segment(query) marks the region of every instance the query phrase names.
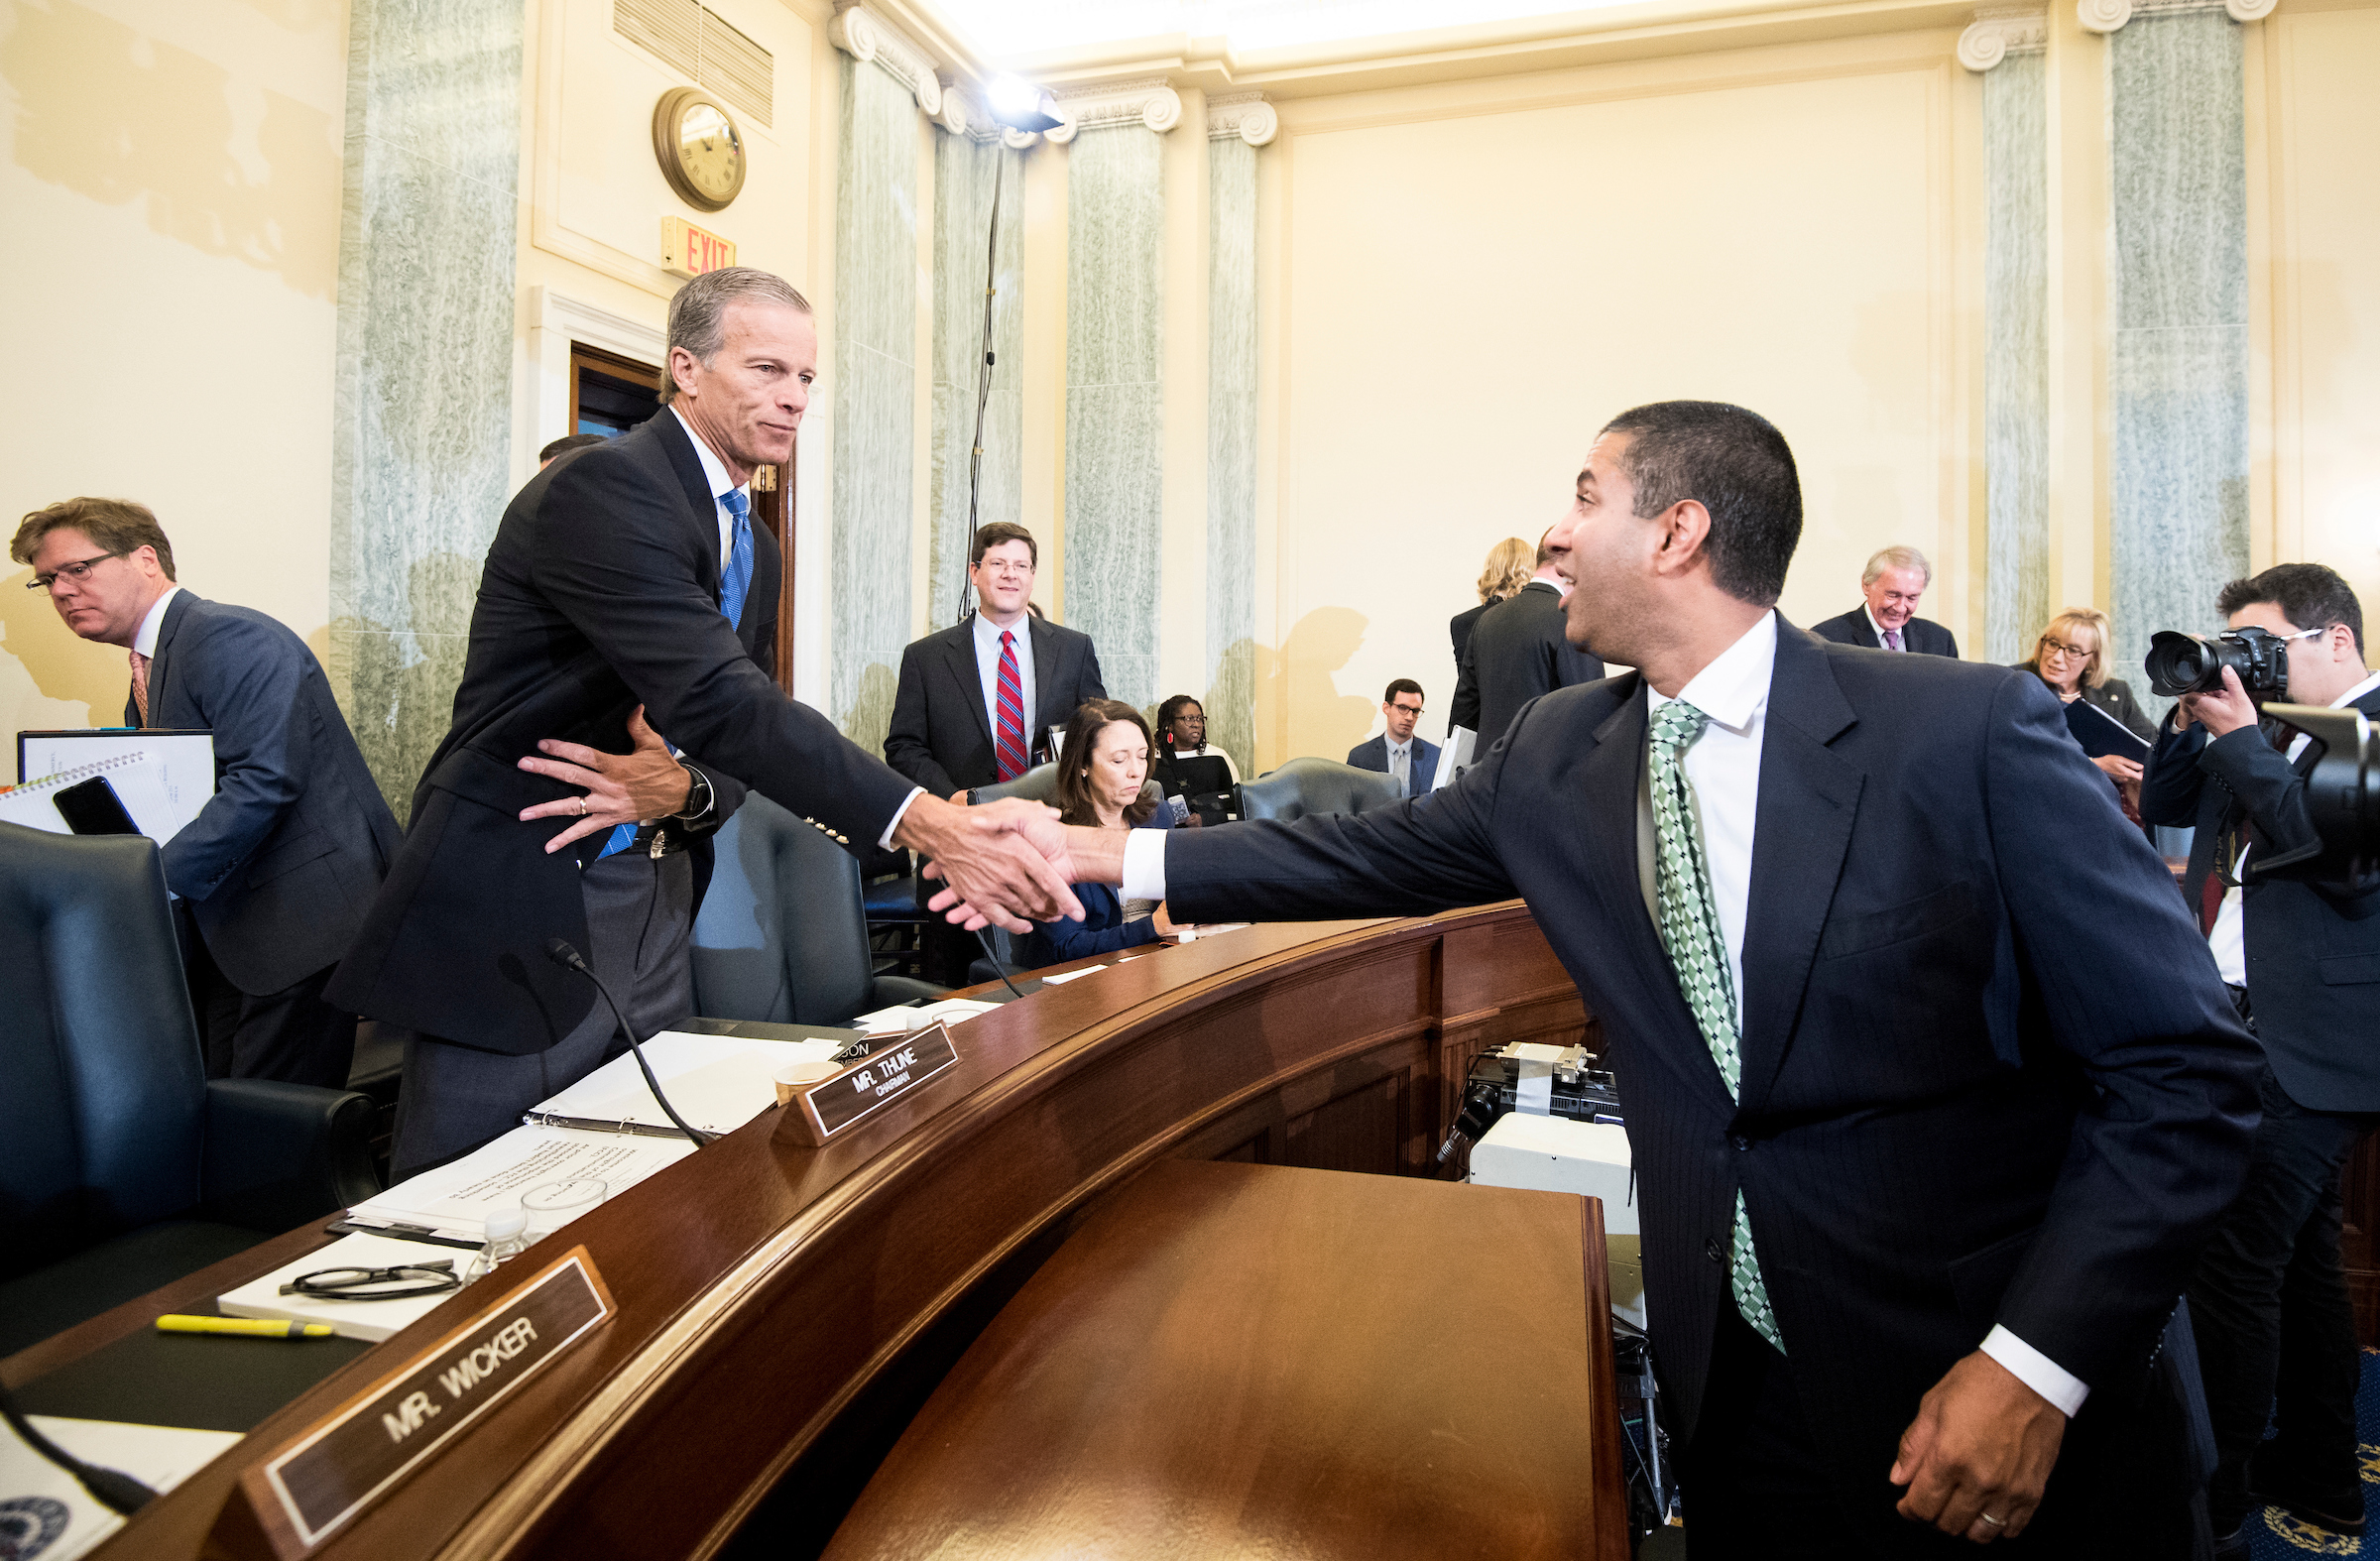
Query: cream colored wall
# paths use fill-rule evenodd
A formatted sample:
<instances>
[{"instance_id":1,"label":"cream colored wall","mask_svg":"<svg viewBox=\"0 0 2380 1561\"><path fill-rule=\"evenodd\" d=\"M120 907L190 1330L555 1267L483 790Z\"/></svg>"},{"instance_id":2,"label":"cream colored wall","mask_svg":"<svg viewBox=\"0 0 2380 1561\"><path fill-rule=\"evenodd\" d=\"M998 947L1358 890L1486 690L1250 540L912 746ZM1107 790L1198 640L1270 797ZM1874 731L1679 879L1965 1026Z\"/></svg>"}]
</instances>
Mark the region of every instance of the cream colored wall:
<instances>
[{"instance_id":1,"label":"cream colored wall","mask_svg":"<svg viewBox=\"0 0 2380 1561\"><path fill-rule=\"evenodd\" d=\"M327 621L332 388L347 11L343 0L13 0L0 11L0 356L11 365L0 400L0 521L79 493L130 497L152 506L175 543L180 579L197 592L265 610L318 643ZM0 583L0 730L118 721L128 682L123 653L75 639L12 561Z\"/></svg>"},{"instance_id":2,"label":"cream colored wall","mask_svg":"<svg viewBox=\"0 0 2380 1561\"><path fill-rule=\"evenodd\" d=\"M2380 8L2283 11L2268 24L2264 101L2272 261L2267 276L2272 294L2272 541L2255 562L2309 559L2329 563L2347 577L2364 605L2371 634L2380 634L2380 201L2374 198L2373 155L2380 142Z\"/></svg>"},{"instance_id":3,"label":"cream colored wall","mask_svg":"<svg viewBox=\"0 0 2380 1561\"><path fill-rule=\"evenodd\" d=\"M1484 552L1506 534L1534 538L1559 515L1595 428L1630 404L1677 397L1736 401L1769 416L1794 443L1806 491L1805 535L1781 606L1804 624L1854 606L1862 560L1886 541L1922 546L1940 571L1926 610L1968 636L1979 604L1968 542L1975 459L1972 279L1963 276L1959 197L1972 185L1976 89L1950 57L1956 34L1930 32L1548 73L1540 76L1283 102L1260 240L1270 283L1261 326L1271 443L1272 589L1257 622L1274 659L1259 670L1258 765L1303 753L1337 757L1377 727L1380 691L1392 676L1415 676L1429 693L1425 736L1443 732L1454 672L1446 620L1470 605Z\"/></svg>"}]
</instances>

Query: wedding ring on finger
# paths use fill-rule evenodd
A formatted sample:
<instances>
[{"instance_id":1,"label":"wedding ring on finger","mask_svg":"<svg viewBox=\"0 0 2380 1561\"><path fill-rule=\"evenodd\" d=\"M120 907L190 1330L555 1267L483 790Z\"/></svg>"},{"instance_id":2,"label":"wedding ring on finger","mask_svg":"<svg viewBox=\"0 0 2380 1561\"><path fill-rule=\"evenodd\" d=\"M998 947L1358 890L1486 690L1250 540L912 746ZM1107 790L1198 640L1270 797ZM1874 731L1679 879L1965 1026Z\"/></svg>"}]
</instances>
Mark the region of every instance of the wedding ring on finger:
<instances>
[{"instance_id":1,"label":"wedding ring on finger","mask_svg":"<svg viewBox=\"0 0 2380 1561\"><path fill-rule=\"evenodd\" d=\"M1978 1516L1980 1520L1996 1529L2004 1526L2004 1519L1994 1516L1987 1512L1979 1512Z\"/></svg>"}]
</instances>

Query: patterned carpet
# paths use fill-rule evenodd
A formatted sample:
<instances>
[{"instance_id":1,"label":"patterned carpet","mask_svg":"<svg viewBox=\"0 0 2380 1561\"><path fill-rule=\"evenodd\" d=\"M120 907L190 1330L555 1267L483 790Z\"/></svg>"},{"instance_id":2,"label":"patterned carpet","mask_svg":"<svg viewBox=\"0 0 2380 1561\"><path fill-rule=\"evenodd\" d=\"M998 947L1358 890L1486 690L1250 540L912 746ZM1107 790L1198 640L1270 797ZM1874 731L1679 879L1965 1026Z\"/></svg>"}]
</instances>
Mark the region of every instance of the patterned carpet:
<instances>
[{"instance_id":1,"label":"patterned carpet","mask_svg":"<svg viewBox=\"0 0 2380 1561\"><path fill-rule=\"evenodd\" d=\"M2380 1535L2370 1532L2359 1538L2341 1537L2293 1519L2277 1508L2268 1507L2250 1520L2251 1553L2255 1561L2292 1561L2308 1555L2380 1558ZM2357 1419L2368 1512L2380 1516L2380 1352L2366 1350L2363 1357L2357 1407Z\"/></svg>"}]
</instances>

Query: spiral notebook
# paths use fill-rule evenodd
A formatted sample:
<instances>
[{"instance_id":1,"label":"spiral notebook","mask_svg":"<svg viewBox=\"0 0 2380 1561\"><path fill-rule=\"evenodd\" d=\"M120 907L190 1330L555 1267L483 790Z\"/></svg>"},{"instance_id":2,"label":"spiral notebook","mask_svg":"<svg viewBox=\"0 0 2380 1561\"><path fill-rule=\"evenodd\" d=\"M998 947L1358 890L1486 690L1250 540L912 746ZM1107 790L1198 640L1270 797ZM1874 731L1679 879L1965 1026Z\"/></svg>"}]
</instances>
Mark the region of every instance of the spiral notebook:
<instances>
[{"instance_id":1,"label":"spiral notebook","mask_svg":"<svg viewBox=\"0 0 2380 1561\"><path fill-rule=\"evenodd\" d=\"M160 766L146 753L134 752L70 769L18 786L0 795L0 821L65 835L74 832L52 798L59 791L96 776L104 776L141 833L163 845L189 820L168 790Z\"/></svg>"}]
</instances>

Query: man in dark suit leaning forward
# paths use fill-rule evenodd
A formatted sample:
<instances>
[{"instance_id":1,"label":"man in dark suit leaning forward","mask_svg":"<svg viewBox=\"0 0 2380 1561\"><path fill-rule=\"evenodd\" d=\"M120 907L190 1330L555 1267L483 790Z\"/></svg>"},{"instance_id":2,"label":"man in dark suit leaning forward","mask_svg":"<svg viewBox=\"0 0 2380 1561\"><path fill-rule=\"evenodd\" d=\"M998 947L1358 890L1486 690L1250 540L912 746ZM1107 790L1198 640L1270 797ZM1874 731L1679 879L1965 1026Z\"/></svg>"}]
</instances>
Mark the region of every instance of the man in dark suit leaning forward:
<instances>
[{"instance_id":1,"label":"man in dark suit leaning forward","mask_svg":"<svg viewBox=\"0 0 2380 1561\"><path fill-rule=\"evenodd\" d=\"M1526 707L1478 765L1431 799L1350 816L1163 834L1025 826L1070 878L1115 882L1202 920L1414 914L1522 895L1604 1026L1640 1177L1647 1299L1660 1371L1679 1418L1690 1552L1697 1557L1925 1557L2027 1532L2026 1554L2185 1557L2204 1528L2187 1442L2185 1349L2159 1349L2202 1241L2238 1185L2253 1123L2256 1058L2163 867L2077 747L2040 680L2002 667L1839 650L1786 624L1773 610L1800 528L1799 486L1786 441L1756 415L1715 403L1668 403L1624 413L1599 436L1577 481L1570 544L1579 584L1567 611L1572 637L1639 671L1547 695Z\"/></svg>"},{"instance_id":2,"label":"man in dark suit leaning forward","mask_svg":"<svg viewBox=\"0 0 2380 1561\"><path fill-rule=\"evenodd\" d=\"M1037 568L1037 544L1027 529L1008 522L982 525L972 540L968 577L979 606L966 622L913 642L905 648L884 751L888 765L935 796L962 800L972 788L1013 779L1029 767L1037 735L1064 728L1084 701L1107 697L1091 637L1051 623L1027 611Z\"/></svg>"},{"instance_id":3,"label":"man in dark suit leaning forward","mask_svg":"<svg viewBox=\"0 0 2380 1561\"><path fill-rule=\"evenodd\" d=\"M400 859L331 990L357 1011L413 1029L393 1165L400 1175L454 1156L512 1127L522 1112L627 1046L589 981L547 959L549 939L575 944L644 1032L693 1013L688 940L705 838L753 786L856 851L892 844L927 851L980 913L1024 932L1022 916L1081 915L1070 890L1006 830L1043 810L1022 802L967 811L925 794L841 736L824 716L785 697L771 677L779 562L774 540L750 524L748 483L758 465L787 461L815 371L816 334L809 303L777 277L731 267L687 282L669 308L665 410L627 434L556 461L531 480L507 509L483 571L452 727L420 780Z\"/></svg>"},{"instance_id":4,"label":"man in dark suit leaning forward","mask_svg":"<svg viewBox=\"0 0 2380 1561\"><path fill-rule=\"evenodd\" d=\"M324 987L360 925L399 843L398 829L312 654L290 628L260 612L199 597L178 584L171 544L151 510L129 501L79 497L27 516L14 539L11 555L31 565L67 626L81 637L127 650L133 676L124 720L143 727L205 729L213 735L216 792L160 853L167 888L176 896L191 996L211 1077L259 1078L343 1088L350 1074L355 1017L321 1001Z\"/></svg>"}]
</instances>

